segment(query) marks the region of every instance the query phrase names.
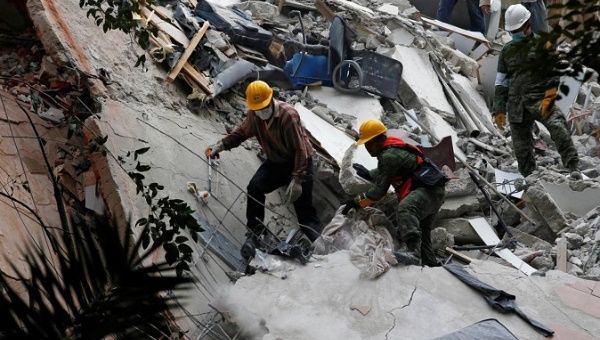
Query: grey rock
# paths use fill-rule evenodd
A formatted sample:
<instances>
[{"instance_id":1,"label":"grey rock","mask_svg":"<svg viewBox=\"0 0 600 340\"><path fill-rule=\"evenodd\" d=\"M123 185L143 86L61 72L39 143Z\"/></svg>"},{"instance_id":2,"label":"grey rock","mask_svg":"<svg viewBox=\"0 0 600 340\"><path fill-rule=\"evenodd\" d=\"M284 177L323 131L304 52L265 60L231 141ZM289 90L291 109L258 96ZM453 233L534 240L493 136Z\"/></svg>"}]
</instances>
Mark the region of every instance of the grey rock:
<instances>
[{"instance_id":1,"label":"grey rock","mask_svg":"<svg viewBox=\"0 0 600 340\"><path fill-rule=\"evenodd\" d=\"M539 256L533 259L530 263L531 266L541 271L546 271L554 268L554 262L551 256L549 255L545 255L543 256Z\"/></svg>"},{"instance_id":2,"label":"grey rock","mask_svg":"<svg viewBox=\"0 0 600 340\"><path fill-rule=\"evenodd\" d=\"M476 186L471 179L467 177L467 178L454 179L449 181L446 185L446 198L465 196L472 195L476 194L477 190Z\"/></svg>"},{"instance_id":3,"label":"grey rock","mask_svg":"<svg viewBox=\"0 0 600 340\"><path fill-rule=\"evenodd\" d=\"M583 263L578 257L573 256L569 258L569 262L579 267L580 267L584 264Z\"/></svg>"},{"instance_id":4,"label":"grey rock","mask_svg":"<svg viewBox=\"0 0 600 340\"><path fill-rule=\"evenodd\" d=\"M565 233L564 236L566 237L567 241L568 249L576 249L580 248L583 244L583 237L578 234L574 233Z\"/></svg>"},{"instance_id":5,"label":"grey rock","mask_svg":"<svg viewBox=\"0 0 600 340\"><path fill-rule=\"evenodd\" d=\"M583 277L587 279L596 281L600 281L600 265L596 265L588 270Z\"/></svg>"},{"instance_id":6,"label":"grey rock","mask_svg":"<svg viewBox=\"0 0 600 340\"><path fill-rule=\"evenodd\" d=\"M578 266L571 263L568 263L567 269L568 273L575 276L579 276L583 274L583 270Z\"/></svg>"},{"instance_id":7,"label":"grey rock","mask_svg":"<svg viewBox=\"0 0 600 340\"><path fill-rule=\"evenodd\" d=\"M431 235L432 245L434 252L443 251L447 247L452 247L454 244L454 236L448 232L445 228L438 227L431 231Z\"/></svg>"},{"instance_id":8,"label":"grey rock","mask_svg":"<svg viewBox=\"0 0 600 340\"><path fill-rule=\"evenodd\" d=\"M472 196L456 197L447 198L441 208L438 214L438 218L449 218L460 217L472 213L479 212L480 208L480 203L476 195L470 195Z\"/></svg>"},{"instance_id":9,"label":"grey rock","mask_svg":"<svg viewBox=\"0 0 600 340\"><path fill-rule=\"evenodd\" d=\"M587 223L583 222L585 223L581 223L574 228L573 231L573 232L578 234L583 237L584 237L590 232L591 228L591 226Z\"/></svg>"},{"instance_id":10,"label":"grey rock","mask_svg":"<svg viewBox=\"0 0 600 340\"><path fill-rule=\"evenodd\" d=\"M556 203L548 193L544 189L541 185L536 184L529 187L525 192L522 199L527 202L528 205L533 205L534 209L537 213L539 218L544 222L552 232L556 233L562 230L568 226L564 214Z\"/></svg>"},{"instance_id":11,"label":"grey rock","mask_svg":"<svg viewBox=\"0 0 600 340\"><path fill-rule=\"evenodd\" d=\"M454 240L455 244L461 245L468 244L484 244L480 238L471 226L466 218L453 218L451 219L438 219L435 224L435 227L443 228L449 233L453 235Z\"/></svg>"}]
</instances>

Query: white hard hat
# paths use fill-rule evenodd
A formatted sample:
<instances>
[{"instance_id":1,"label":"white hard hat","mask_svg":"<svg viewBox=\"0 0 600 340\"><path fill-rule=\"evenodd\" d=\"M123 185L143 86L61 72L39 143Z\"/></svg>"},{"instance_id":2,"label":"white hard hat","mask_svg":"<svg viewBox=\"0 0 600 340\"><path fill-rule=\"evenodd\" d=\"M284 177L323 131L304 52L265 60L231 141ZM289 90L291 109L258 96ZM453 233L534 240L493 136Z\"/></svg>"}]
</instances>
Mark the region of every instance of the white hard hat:
<instances>
[{"instance_id":1,"label":"white hard hat","mask_svg":"<svg viewBox=\"0 0 600 340\"><path fill-rule=\"evenodd\" d=\"M505 30L511 32L517 30L523 26L529 19L532 14L521 4L515 4L517 5L512 5L506 10L505 17Z\"/></svg>"}]
</instances>

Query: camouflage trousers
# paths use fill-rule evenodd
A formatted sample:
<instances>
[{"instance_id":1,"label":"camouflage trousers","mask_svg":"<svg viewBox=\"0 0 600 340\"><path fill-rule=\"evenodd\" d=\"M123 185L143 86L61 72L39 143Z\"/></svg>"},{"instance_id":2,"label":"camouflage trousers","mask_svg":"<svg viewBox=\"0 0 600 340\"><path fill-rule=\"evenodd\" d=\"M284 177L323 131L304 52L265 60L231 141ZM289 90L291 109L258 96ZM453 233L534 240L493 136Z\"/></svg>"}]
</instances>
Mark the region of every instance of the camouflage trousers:
<instances>
[{"instance_id":1,"label":"camouflage trousers","mask_svg":"<svg viewBox=\"0 0 600 340\"><path fill-rule=\"evenodd\" d=\"M535 121L539 121L549 130L551 137L554 142L561 157L562 163L565 168L572 170L576 170L579 160L578 155L567 127L566 120L558 107L554 105L551 113L547 119L542 118L536 105L528 109L523 115L523 122L519 123L510 122L510 127L512 135L512 139L513 147L518 164L519 172L525 177L531 174L536 168L536 163L534 155L534 142L532 134L533 125Z\"/></svg>"},{"instance_id":2,"label":"camouflage trousers","mask_svg":"<svg viewBox=\"0 0 600 340\"><path fill-rule=\"evenodd\" d=\"M445 190L445 186L439 186L431 188L419 187L410 192L405 198L401 200L397 208L397 221L398 233L406 243L409 249L420 253L421 259L423 265L433 265L437 263L435 255L432 247L431 236L431 230L438 212L444 202Z\"/></svg>"}]
</instances>

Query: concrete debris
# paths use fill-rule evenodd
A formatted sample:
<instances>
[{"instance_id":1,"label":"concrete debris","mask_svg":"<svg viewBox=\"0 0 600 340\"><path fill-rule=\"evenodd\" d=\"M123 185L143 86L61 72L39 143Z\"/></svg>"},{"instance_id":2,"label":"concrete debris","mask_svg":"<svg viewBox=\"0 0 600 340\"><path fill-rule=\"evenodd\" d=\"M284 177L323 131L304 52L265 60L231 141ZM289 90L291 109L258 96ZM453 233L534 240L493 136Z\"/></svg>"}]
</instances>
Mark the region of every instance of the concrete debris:
<instances>
[{"instance_id":1,"label":"concrete debris","mask_svg":"<svg viewBox=\"0 0 600 340\"><path fill-rule=\"evenodd\" d=\"M374 170L378 162L364 147L355 145L360 124L367 119L382 119L391 134L428 148L449 135L458 162L446 187L446 198L431 232L435 250L441 251L454 245L499 247L465 252L473 260L468 269L485 276L485 281L511 291L563 334L589 336L600 333L597 301L582 285L591 284L568 274L600 281L600 87L597 77L562 79L571 91L558 102L569 124L580 159L581 181L565 170L548 131L540 124L533 133L538 169L525 179L518 175L510 136L495 129L490 112L500 47L511 40L510 34L491 26L487 36L422 16L412 3L420 8L433 5L408 0L180 1L159 1L160 9L142 6L139 23L159 30L149 38L155 63L147 62L145 73L133 67L130 38L116 31L105 34L83 15L75 0L55 2L58 10L49 10L45 1L29 0L33 21L43 42L0 51L0 84L3 95L12 96L10 111L20 111L16 103L32 111L36 123L48 131L85 120L87 143L99 136L108 136L107 151L119 155L148 145L152 148L150 179L163 182L166 191L181 195L188 180L205 181L196 156L180 146L197 151L236 127L246 117L245 90L248 80L263 79L274 87L274 96L295 106L315 148L315 184L313 197L326 230L314 245L317 255L304 268L270 257L256 258L254 264L265 272L241 278L221 297L245 336L269 339L374 339L400 337L429 338L460 329L485 317L496 317L521 339L537 336L518 319L502 317L441 268L395 267L394 251L401 248L400 226L394 217L397 198L391 192L372 209L364 209L347 218L339 214L339 202L368 189L372 184L356 175L353 162ZM96 154L92 169L74 169L81 155L69 147L57 145L52 134L46 141L54 171L73 202L96 213L111 215L125 223L129 215L138 217L142 205L129 178L111 158ZM243 187L259 163L260 144L248 140L234 152L223 155L223 172L235 183L223 183L223 206L211 206L210 222L228 229L222 234L235 248L245 236ZM266 218L266 225L282 235L297 226L293 211L277 198ZM492 194L492 205L499 210L500 220L493 214L467 173L475 170L520 208L516 209ZM222 283L220 274L194 296L194 313L202 314ZM193 274L221 273L224 264L203 254ZM45 173L43 163L31 155L23 155L29 174ZM10 117L6 123L28 137L26 117ZM14 157L16 150L2 136L0 157ZM186 329L194 339L202 333L178 310ZM493 1L492 26L496 26L501 15L498 1ZM444 306L436 319L422 317L432 311L431 306ZM154 130L175 137L181 146ZM169 74L181 82L168 83ZM40 192L41 182L30 184ZM76 133L73 142L84 143ZM288 318L291 311L302 318ZM545 271L546 277L531 274Z\"/></svg>"}]
</instances>

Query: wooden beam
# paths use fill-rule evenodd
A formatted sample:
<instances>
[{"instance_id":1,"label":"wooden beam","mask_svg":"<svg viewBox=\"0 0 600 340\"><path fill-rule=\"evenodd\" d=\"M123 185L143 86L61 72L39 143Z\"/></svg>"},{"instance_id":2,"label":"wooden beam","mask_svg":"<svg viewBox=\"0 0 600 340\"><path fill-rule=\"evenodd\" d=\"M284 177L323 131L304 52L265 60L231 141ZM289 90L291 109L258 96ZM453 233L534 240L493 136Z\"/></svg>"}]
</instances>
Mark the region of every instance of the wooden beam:
<instances>
[{"instance_id":1,"label":"wooden beam","mask_svg":"<svg viewBox=\"0 0 600 340\"><path fill-rule=\"evenodd\" d=\"M563 235L557 242L557 250L556 269L561 270L559 271L567 272L567 241L565 237Z\"/></svg>"},{"instance_id":2,"label":"wooden beam","mask_svg":"<svg viewBox=\"0 0 600 340\"><path fill-rule=\"evenodd\" d=\"M203 91L209 95L211 95L212 91L210 90L209 83L208 79L194 68L193 66L186 62L183 67L182 71L197 83L201 87Z\"/></svg>"},{"instance_id":3,"label":"wooden beam","mask_svg":"<svg viewBox=\"0 0 600 340\"><path fill-rule=\"evenodd\" d=\"M165 33L175 41L187 48L190 42L186 35L182 32L176 27L160 18L152 11L145 7L141 7L141 14L146 18L147 22L152 24Z\"/></svg>"},{"instance_id":4,"label":"wooden beam","mask_svg":"<svg viewBox=\"0 0 600 340\"><path fill-rule=\"evenodd\" d=\"M470 264L472 261L473 260L469 257L451 248L447 247L444 249L450 254L451 254L458 259L463 262L467 264Z\"/></svg>"},{"instance_id":5,"label":"wooden beam","mask_svg":"<svg viewBox=\"0 0 600 340\"><path fill-rule=\"evenodd\" d=\"M194 36L184 51L177 63L173 68L168 75L166 79L167 82L172 82L177 76L197 46L209 27L209 22L205 21L203 25Z\"/></svg>"}]
</instances>

